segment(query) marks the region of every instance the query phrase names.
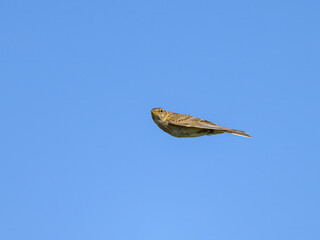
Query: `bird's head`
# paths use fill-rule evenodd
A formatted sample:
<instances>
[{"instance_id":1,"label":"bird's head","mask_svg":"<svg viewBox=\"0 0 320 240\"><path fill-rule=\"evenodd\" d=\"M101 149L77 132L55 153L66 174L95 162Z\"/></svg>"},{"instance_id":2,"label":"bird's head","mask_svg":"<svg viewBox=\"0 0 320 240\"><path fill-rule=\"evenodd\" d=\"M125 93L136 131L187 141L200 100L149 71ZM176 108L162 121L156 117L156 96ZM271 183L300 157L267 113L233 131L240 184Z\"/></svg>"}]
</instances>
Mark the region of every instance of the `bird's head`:
<instances>
[{"instance_id":1,"label":"bird's head","mask_svg":"<svg viewBox=\"0 0 320 240\"><path fill-rule=\"evenodd\" d=\"M165 120L166 116L167 118L168 112L161 108L153 108L151 111L152 117L154 121L161 120L159 121Z\"/></svg>"}]
</instances>

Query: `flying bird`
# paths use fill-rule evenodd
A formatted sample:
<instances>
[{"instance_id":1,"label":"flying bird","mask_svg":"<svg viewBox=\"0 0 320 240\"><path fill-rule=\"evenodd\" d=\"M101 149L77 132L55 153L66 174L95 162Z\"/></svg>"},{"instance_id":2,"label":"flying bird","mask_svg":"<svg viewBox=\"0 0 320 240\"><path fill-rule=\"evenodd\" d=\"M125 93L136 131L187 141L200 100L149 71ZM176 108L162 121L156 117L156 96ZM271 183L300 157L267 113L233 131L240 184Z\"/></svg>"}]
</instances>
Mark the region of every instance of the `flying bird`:
<instances>
[{"instance_id":1,"label":"flying bird","mask_svg":"<svg viewBox=\"0 0 320 240\"><path fill-rule=\"evenodd\" d=\"M184 114L175 113L167 111L161 108L154 108L151 110L152 118L159 128L171 135L175 137L183 138L192 137L198 137L206 135L215 135L217 134L228 133L245 137L252 137L244 131L227 128L221 126L203 119Z\"/></svg>"}]
</instances>

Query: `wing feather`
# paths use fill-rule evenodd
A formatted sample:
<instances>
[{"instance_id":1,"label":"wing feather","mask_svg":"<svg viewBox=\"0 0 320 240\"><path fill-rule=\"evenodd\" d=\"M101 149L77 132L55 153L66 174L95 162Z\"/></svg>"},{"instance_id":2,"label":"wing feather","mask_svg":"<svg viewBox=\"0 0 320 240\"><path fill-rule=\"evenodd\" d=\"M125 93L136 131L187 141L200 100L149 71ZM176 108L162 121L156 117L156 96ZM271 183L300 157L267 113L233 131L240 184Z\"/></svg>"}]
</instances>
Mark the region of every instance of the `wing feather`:
<instances>
[{"instance_id":1,"label":"wing feather","mask_svg":"<svg viewBox=\"0 0 320 240\"><path fill-rule=\"evenodd\" d=\"M181 118L175 119L174 121L170 121L170 123L178 126L191 127L201 128L204 129L223 130L225 129L225 128L219 125L213 123L206 120L202 119L187 115L184 115L180 114L182 115Z\"/></svg>"},{"instance_id":2,"label":"wing feather","mask_svg":"<svg viewBox=\"0 0 320 240\"><path fill-rule=\"evenodd\" d=\"M174 113L176 114L172 117L174 118L169 119L170 124L171 124L179 126L206 129L218 130L217 132L219 131L224 132L245 137L251 137L249 134L244 131L227 128L221 126L217 124L210 122L206 120L191 116L190 115L180 114Z\"/></svg>"}]
</instances>

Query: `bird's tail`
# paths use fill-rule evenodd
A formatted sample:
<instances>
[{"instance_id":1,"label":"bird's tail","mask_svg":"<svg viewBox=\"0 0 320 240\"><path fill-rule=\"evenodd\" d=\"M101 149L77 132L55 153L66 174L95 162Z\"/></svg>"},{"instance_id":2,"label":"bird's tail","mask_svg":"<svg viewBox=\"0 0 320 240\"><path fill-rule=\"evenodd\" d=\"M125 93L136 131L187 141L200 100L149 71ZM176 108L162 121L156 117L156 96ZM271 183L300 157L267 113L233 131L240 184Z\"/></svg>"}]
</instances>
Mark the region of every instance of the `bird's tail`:
<instances>
[{"instance_id":1,"label":"bird's tail","mask_svg":"<svg viewBox=\"0 0 320 240\"><path fill-rule=\"evenodd\" d=\"M230 133L231 134L240 136L245 137L251 138L251 136L247 133L244 131L232 129L226 128L224 128L223 131L227 133Z\"/></svg>"}]
</instances>

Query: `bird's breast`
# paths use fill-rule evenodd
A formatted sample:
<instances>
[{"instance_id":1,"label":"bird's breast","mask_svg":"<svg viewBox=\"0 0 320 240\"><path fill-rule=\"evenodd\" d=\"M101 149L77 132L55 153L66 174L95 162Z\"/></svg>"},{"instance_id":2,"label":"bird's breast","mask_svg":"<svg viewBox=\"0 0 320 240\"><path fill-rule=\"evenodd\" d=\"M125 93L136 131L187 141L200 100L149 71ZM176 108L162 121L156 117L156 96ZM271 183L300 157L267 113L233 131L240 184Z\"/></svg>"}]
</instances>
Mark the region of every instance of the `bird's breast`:
<instances>
[{"instance_id":1,"label":"bird's breast","mask_svg":"<svg viewBox=\"0 0 320 240\"><path fill-rule=\"evenodd\" d=\"M177 126L177 125L170 124L169 123L168 128L170 132L167 133L169 133L173 136L183 138L194 137L198 137L203 136L208 134L213 130L208 129L204 129L192 127Z\"/></svg>"}]
</instances>

